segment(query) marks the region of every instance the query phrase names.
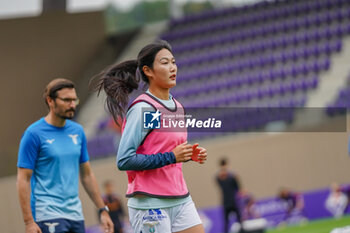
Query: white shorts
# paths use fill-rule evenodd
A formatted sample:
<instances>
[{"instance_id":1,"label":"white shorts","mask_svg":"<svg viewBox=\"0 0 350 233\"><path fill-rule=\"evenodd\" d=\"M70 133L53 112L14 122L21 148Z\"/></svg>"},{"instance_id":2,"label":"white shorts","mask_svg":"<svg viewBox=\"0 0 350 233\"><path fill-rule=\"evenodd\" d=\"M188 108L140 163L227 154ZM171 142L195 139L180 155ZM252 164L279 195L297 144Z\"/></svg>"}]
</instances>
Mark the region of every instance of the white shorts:
<instances>
[{"instance_id":1,"label":"white shorts","mask_svg":"<svg viewBox=\"0 0 350 233\"><path fill-rule=\"evenodd\" d=\"M140 209L136 209L129 207L129 217L131 225L135 233L167 233L178 232L192 227L203 223L202 222L192 200L183 204L168 208L160 209L152 209L146 210Z\"/></svg>"}]
</instances>

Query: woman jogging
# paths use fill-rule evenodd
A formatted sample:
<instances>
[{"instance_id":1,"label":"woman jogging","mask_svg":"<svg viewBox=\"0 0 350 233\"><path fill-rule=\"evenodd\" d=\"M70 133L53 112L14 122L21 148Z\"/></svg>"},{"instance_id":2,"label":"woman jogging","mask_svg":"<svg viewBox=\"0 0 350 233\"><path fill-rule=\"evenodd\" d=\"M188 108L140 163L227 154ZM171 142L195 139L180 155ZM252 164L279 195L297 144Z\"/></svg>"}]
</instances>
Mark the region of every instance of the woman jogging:
<instances>
[{"instance_id":1,"label":"woman jogging","mask_svg":"<svg viewBox=\"0 0 350 233\"><path fill-rule=\"evenodd\" d=\"M182 105L171 96L170 89L176 86L177 66L169 44L163 40L159 42L147 45L139 52L137 60L130 60L110 67L103 71L97 76L98 81L95 87L99 92L103 89L106 93L107 97L106 103L109 110L115 120L123 119L122 136L117 157L118 169L127 171L128 179L128 187L127 191L129 214L130 221L135 233L146 233L150 232L169 233L173 232L190 233L204 233L204 229L183 177L182 168L182 163L192 159L201 164L205 162L207 155L206 149L199 147L195 149L198 144L192 145L187 142L187 130L162 130L160 120L158 121L159 125L145 130L144 117L147 108L147 114L152 114L148 121L153 127L160 115L168 115L178 116L185 113ZM143 94L137 97L130 106L126 109L129 94L138 88L140 78L149 85L149 89ZM198 159L192 156L199 152Z\"/></svg>"}]
</instances>

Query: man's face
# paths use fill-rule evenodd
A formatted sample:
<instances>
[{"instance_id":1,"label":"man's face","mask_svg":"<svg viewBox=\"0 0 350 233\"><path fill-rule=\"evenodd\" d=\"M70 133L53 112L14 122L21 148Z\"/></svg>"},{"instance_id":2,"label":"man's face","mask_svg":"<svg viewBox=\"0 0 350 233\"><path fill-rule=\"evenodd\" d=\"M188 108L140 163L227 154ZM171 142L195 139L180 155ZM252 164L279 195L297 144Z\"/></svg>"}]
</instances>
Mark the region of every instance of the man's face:
<instances>
[{"instance_id":1,"label":"man's face","mask_svg":"<svg viewBox=\"0 0 350 233\"><path fill-rule=\"evenodd\" d=\"M106 194L112 194L114 191L114 187L112 183L110 183L105 186L105 190Z\"/></svg>"},{"instance_id":2,"label":"man's face","mask_svg":"<svg viewBox=\"0 0 350 233\"><path fill-rule=\"evenodd\" d=\"M57 116L63 119L71 119L73 118L75 113L76 107L79 101L77 97L76 92L74 88L64 88L58 91L57 92L57 97L54 99L49 99L48 102L50 107L50 111L51 111Z\"/></svg>"}]
</instances>

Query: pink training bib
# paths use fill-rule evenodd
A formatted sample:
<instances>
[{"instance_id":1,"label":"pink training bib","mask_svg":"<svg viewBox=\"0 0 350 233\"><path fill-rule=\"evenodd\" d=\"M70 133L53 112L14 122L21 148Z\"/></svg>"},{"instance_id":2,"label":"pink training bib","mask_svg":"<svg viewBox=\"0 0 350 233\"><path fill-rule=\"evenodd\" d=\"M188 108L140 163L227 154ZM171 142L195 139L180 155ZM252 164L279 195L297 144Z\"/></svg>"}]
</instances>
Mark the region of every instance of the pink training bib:
<instances>
[{"instance_id":1,"label":"pink training bib","mask_svg":"<svg viewBox=\"0 0 350 233\"><path fill-rule=\"evenodd\" d=\"M182 163L175 163L160 168L148 170L136 171L127 171L128 179L128 187L126 196L131 197L139 194L148 196L162 198L180 198L187 197L189 194L182 172ZM153 129L146 137L136 151L137 154L144 154L148 155L167 152L171 152L175 147L187 140L187 130L164 130L161 123L161 129ZM175 109L173 110L169 109L154 97L146 93L141 95L135 99L129 109L135 104L139 102L145 102L149 104L157 110L163 115L171 116L172 114L175 117L184 115L184 110L181 104L174 99L175 105ZM126 123L126 119L123 123L122 131L123 131Z\"/></svg>"}]
</instances>

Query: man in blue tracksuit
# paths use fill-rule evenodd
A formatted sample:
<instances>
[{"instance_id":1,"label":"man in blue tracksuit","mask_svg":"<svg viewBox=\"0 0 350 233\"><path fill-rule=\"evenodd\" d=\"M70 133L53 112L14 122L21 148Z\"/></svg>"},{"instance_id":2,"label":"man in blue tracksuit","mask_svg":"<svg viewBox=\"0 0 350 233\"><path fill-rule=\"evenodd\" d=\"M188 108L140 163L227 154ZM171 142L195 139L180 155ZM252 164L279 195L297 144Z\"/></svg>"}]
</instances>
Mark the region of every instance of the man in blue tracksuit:
<instances>
[{"instance_id":1,"label":"man in blue tracksuit","mask_svg":"<svg viewBox=\"0 0 350 233\"><path fill-rule=\"evenodd\" d=\"M48 84L44 93L45 100L50 112L44 117L35 122L27 128L22 137L19 148L18 159L17 187L24 220L26 233L41 233L64 232L85 233L84 222L78 188L79 184L79 174L83 186L96 206L99 209L101 224L105 232L113 232L113 224L99 192L96 180L90 166L85 135L82 126L70 120L74 117L75 110L79 102L72 81L65 79L55 79Z\"/></svg>"}]
</instances>

